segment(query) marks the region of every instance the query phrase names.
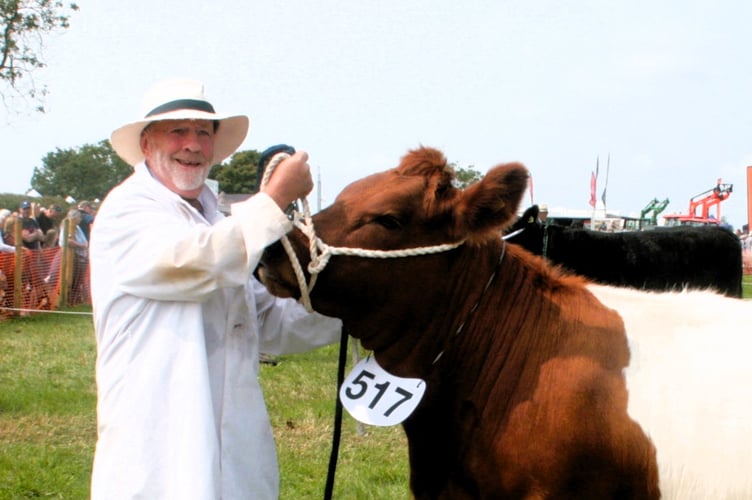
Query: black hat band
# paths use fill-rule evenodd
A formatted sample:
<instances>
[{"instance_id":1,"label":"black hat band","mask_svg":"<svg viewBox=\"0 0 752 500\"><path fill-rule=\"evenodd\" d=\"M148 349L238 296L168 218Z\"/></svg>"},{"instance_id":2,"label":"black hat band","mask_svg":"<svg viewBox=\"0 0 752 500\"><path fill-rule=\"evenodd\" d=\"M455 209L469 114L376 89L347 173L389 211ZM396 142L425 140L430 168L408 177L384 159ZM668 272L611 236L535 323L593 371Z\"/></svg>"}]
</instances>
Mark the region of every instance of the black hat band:
<instances>
[{"instance_id":1,"label":"black hat band","mask_svg":"<svg viewBox=\"0 0 752 500\"><path fill-rule=\"evenodd\" d=\"M151 116L168 112L187 109L201 111L209 113L216 113L212 105L206 101L190 99L181 99L168 102L155 108L148 113L145 118L151 117Z\"/></svg>"}]
</instances>

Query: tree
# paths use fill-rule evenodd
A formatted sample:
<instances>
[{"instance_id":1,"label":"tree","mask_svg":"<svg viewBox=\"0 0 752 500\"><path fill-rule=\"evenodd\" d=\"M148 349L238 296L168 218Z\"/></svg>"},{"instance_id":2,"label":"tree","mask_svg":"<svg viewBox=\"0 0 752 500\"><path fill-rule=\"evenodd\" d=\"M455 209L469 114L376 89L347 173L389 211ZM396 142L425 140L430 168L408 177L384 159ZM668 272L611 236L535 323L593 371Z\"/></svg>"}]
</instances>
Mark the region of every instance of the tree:
<instances>
[{"instance_id":1,"label":"tree","mask_svg":"<svg viewBox=\"0 0 752 500\"><path fill-rule=\"evenodd\" d=\"M58 149L54 152L48 154L42 159L43 167L35 167L31 180L31 184L34 189L46 196L70 196L78 200L87 199L102 199L115 186L131 174L132 168L116 154L106 139L95 145L87 144L75 149Z\"/></svg>"},{"instance_id":2,"label":"tree","mask_svg":"<svg viewBox=\"0 0 752 500\"><path fill-rule=\"evenodd\" d=\"M482 177L481 173L475 170L473 166L470 166L466 168L458 167L456 163L450 163L450 167L452 167L455 172L455 179L454 183L456 187L463 189L480 180Z\"/></svg>"},{"instance_id":3,"label":"tree","mask_svg":"<svg viewBox=\"0 0 752 500\"><path fill-rule=\"evenodd\" d=\"M209 178L219 181L219 191L230 194L251 194L256 192L258 163L260 154L254 150L248 150L235 153L227 164L222 164L216 165L210 170Z\"/></svg>"},{"instance_id":4,"label":"tree","mask_svg":"<svg viewBox=\"0 0 752 500\"><path fill-rule=\"evenodd\" d=\"M45 35L69 27L70 12L79 10L75 2L65 6L61 0L0 0L0 79L7 87L0 91L0 95L7 109L11 109L10 102L15 96L22 99L29 98L36 103L35 110L44 113L44 99L47 94L47 85L38 85L33 78L33 72L46 66L43 57L44 45L43 40Z\"/></svg>"}]
</instances>

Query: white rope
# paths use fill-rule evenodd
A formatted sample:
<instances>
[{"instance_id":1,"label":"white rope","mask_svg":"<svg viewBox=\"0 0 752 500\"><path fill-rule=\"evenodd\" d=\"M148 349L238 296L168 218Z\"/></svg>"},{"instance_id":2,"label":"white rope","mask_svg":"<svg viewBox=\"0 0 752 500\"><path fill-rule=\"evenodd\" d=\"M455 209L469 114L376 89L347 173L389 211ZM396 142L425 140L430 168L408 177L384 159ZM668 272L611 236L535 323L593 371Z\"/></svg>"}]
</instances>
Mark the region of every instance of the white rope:
<instances>
[{"instance_id":1,"label":"white rope","mask_svg":"<svg viewBox=\"0 0 752 500\"><path fill-rule=\"evenodd\" d=\"M22 312L33 313L40 313L62 315L79 315L92 316L92 312L61 311L59 310L46 310L38 309L22 308L0 307L0 311Z\"/></svg>"},{"instance_id":2,"label":"white rope","mask_svg":"<svg viewBox=\"0 0 752 500\"><path fill-rule=\"evenodd\" d=\"M304 272L288 238L285 234L281 239L282 244L287 253L296 276L301 293L301 301L308 312L314 312L310 300L310 293L315 283L315 275L312 274L310 283L306 284ZM260 189L263 189L267 184L274 170L280 163L291 156L286 153L278 153L271 158L264 172ZM310 230L313 231L313 227L309 209L307 199L302 199L305 215L306 223L310 222ZM313 263L315 250L311 249L311 259ZM298 213L293 215L294 220L298 217Z\"/></svg>"},{"instance_id":3,"label":"white rope","mask_svg":"<svg viewBox=\"0 0 752 500\"><path fill-rule=\"evenodd\" d=\"M322 271L328 263L332 255L349 256L354 256L366 258L395 258L417 256L445 252L461 246L464 242L445 244L407 249L387 250L377 250L352 247L337 247L331 246L322 241L312 230L312 226L305 225L295 221L296 227L307 236L317 254L320 252L315 261L313 257L308 267L309 274L316 275Z\"/></svg>"},{"instance_id":4,"label":"white rope","mask_svg":"<svg viewBox=\"0 0 752 500\"><path fill-rule=\"evenodd\" d=\"M523 227L508 234L503 236L502 239L503 240L507 240L516 236L523 232L526 229Z\"/></svg>"},{"instance_id":5,"label":"white rope","mask_svg":"<svg viewBox=\"0 0 752 500\"><path fill-rule=\"evenodd\" d=\"M394 258L416 256L445 252L456 248L462 245L465 241L408 249L386 250L377 250L347 247L334 247L326 244L316 235L307 199L302 197L303 214L295 211L293 215L293 223L309 240L310 261L308 268L311 278L310 282L306 283L302 267L287 236L282 236L281 241L287 253L296 276L301 293L301 301L308 312L314 312L310 300L310 294L315 284L317 276L326 266L333 255L355 256L367 258ZM261 184L261 189L266 185L274 169L277 165L291 156L285 153L278 153L270 161L264 173Z\"/></svg>"}]
</instances>

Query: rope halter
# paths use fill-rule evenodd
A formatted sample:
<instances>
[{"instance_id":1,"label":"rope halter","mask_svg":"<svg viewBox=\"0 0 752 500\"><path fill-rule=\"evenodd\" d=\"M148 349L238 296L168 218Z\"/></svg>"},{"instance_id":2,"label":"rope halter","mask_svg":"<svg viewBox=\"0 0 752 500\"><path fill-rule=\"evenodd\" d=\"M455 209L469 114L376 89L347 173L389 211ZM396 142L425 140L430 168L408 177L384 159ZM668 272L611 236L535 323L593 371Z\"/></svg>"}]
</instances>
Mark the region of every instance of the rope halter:
<instances>
[{"instance_id":1,"label":"rope halter","mask_svg":"<svg viewBox=\"0 0 752 500\"><path fill-rule=\"evenodd\" d=\"M310 293L315 285L317 276L326 266L333 255L350 256L379 259L418 256L444 252L452 250L462 245L465 241L408 249L386 250L377 250L348 247L336 247L326 244L316 235L307 198L301 198L303 213L294 210L292 218L294 226L302 232L309 240L310 264L306 267L311 276L310 281L306 284L304 271L287 235L281 237L281 242L287 253L296 276L301 293L301 301L307 311L314 312L310 300ZM278 153L269 162L261 182L261 189L265 187L274 170L281 162L290 157L288 153Z\"/></svg>"}]
</instances>

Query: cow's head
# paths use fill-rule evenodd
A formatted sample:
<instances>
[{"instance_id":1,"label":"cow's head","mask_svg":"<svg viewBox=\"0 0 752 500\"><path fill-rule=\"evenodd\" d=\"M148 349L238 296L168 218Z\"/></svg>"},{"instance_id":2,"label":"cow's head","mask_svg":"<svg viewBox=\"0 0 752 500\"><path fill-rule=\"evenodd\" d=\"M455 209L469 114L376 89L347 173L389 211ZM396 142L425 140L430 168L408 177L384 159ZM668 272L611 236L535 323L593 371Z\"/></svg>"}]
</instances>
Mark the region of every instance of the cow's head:
<instances>
[{"instance_id":1,"label":"cow's head","mask_svg":"<svg viewBox=\"0 0 752 500\"><path fill-rule=\"evenodd\" d=\"M454 174L442 153L429 147L409 151L397 168L368 176L347 186L330 206L313 217L316 235L329 246L384 250L409 249L449 243L464 242L458 249L431 255L382 259L348 256L334 256L319 276L311 296L313 308L324 314L354 320L399 320L417 317L416 306L436 303L437 296L450 294L454 278L453 267L459 263L466 250L484 246L488 242L499 242L501 229L513 220L528 180L528 171L519 163L500 165L490 169L483 179L463 190L453 186ZM298 285L287 256L279 244L268 248L262 260L262 278L272 293L283 296L299 296ZM297 230L289 235L304 270L309 261L308 239ZM386 317L374 318L373 312L387 302L391 305L380 313Z\"/></svg>"}]
</instances>

